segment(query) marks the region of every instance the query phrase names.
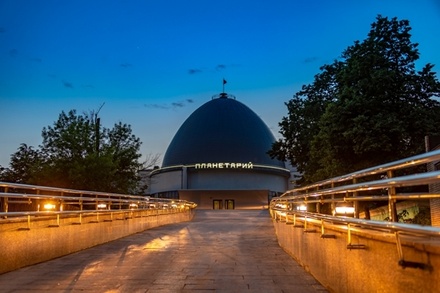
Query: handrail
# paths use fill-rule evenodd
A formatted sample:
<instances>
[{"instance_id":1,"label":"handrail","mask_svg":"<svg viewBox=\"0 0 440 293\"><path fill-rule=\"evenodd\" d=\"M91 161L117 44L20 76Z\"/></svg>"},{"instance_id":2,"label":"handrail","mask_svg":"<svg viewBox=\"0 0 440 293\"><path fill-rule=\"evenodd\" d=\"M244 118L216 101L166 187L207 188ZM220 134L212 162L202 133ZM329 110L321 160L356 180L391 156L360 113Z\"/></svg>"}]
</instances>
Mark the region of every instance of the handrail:
<instances>
[{"instance_id":1,"label":"handrail","mask_svg":"<svg viewBox=\"0 0 440 293\"><path fill-rule=\"evenodd\" d=\"M440 198L440 191L430 187L440 183L440 170L434 170L434 164L440 161L440 149L418 155L328 179L302 187L292 189L287 191L280 196L272 199L270 205L270 212L274 220L284 222L303 229L304 234L318 231L317 227L321 226L321 238L337 238L335 233L325 233L325 227L335 230L346 229L347 241L347 249L366 249L366 244L360 243L352 243L352 232L369 235L378 231L385 232L394 237L398 254L398 265L402 267L409 267L432 271L432 265L428 263L413 261L405 259L402 247L401 236L408 236L418 239L424 243L428 240L435 239L434 244L439 246L440 232L440 227L425 226L398 222L397 201L436 199ZM360 219L359 207L362 201L388 201L387 211L389 220L370 220L369 211L365 211L366 219ZM426 172L421 172L419 168L410 168L426 164ZM398 170L404 170L405 175L395 175ZM345 213L338 214L338 208L345 209ZM387 175L378 179L381 174ZM326 213L321 213L321 207ZM327 214L330 209L332 215Z\"/></svg>"},{"instance_id":2,"label":"handrail","mask_svg":"<svg viewBox=\"0 0 440 293\"><path fill-rule=\"evenodd\" d=\"M328 233L328 229L337 230L344 229L347 237L347 241L346 248L350 250L354 249L358 249L362 250L367 248L367 245L357 241L353 244L352 237L352 232L356 232L359 235L370 235L375 232L388 233L388 239L391 241L394 237L398 255L398 265L404 268L408 267L431 271L434 267L429 263L405 259L402 246L402 236L411 237L411 243L414 243L414 238L421 240L424 243L430 243L434 246L438 246L440 237L440 227L434 227L383 221L365 220L348 217L333 216L315 213L296 211L290 211L284 207L272 206L270 210L272 218L277 222L284 222L287 224L293 224L293 227L303 229L304 234L316 232L320 230L313 227L320 227L321 233L320 238L325 239L337 239L336 234L332 232ZM303 222L302 226L299 222Z\"/></svg>"},{"instance_id":3,"label":"handrail","mask_svg":"<svg viewBox=\"0 0 440 293\"><path fill-rule=\"evenodd\" d=\"M156 198L148 196L133 195L71 189L32 185L4 182L0 182L0 218L27 216L72 214L103 213L140 210L163 209L192 209L196 207L195 203L177 199L161 198ZM50 210L42 211L42 205L47 202L53 204ZM25 205L31 206L30 211L23 207ZM95 205L95 208L85 208L85 206ZM13 211L9 210L11 205L16 209ZM99 204L103 205L100 209Z\"/></svg>"},{"instance_id":4,"label":"handrail","mask_svg":"<svg viewBox=\"0 0 440 293\"><path fill-rule=\"evenodd\" d=\"M435 150L399 160L372 167L357 171L344 175L335 177L314 183L306 186L293 189L286 192L285 194L290 193L298 192L308 190L335 183L351 180L358 178L374 175L382 173L386 173L389 171L393 171L409 167L421 165L440 160L440 150Z\"/></svg>"},{"instance_id":5,"label":"handrail","mask_svg":"<svg viewBox=\"0 0 440 293\"><path fill-rule=\"evenodd\" d=\"M339 176L301 187L289 190L282 194L276 201L282 199L291 203L299 203L316 202L319 197L319 203L345 201L356 202L366 200L373 200L371 192L379 190L386 191L386 196L373 195L378 200L387 199L391 209L397 199L403 199L406 197L401 193L397 193L396 189L402 187L409 187L432 184L440 182L440 170L395 177L394 171L405 169L416 166L440 161L440 150L436 150L388 163ZM437 198L440 196L436 193L422 192L423 196L418 197L414 196L411 198ZM384 178L380 179L375 178L371 179L371 175L377 175L383 173L387 174ZM390 215L393 221L397 220L395 216ZM412 197L409 194L408 198ZM364 195L368 192L367 196ZM362 183L360 179L363 179Z\"/></svg>"},{"instance_id":6,"label":"handrail","mask_svg":"<svg viewBox=\"0 0 440 293\"><path fill-rule=\"evenodd\" d=\"M0 187L7 188L21 189L28 190L34 190L58 192L62 193L83 194L95 195L116 197L118 196L122 197L135 198L144 198L144 196L140 196L124 194L115 193L111 193L95 191L80 190L74 189L61 188L45 186L32 185L26 184L16 183L4 182L0 181Z\"/></svg>"},{"instance_id":7,"label":"handrail","mask_svg":"<svg viewBox=\"0 0 440 293\"><path fill-rule=\"evenodd\" d=\"M347 249L366 249L366 245L361 243L353 244L351 234L355 231L361 234L369 234L374 233L372 230L390 233L394 237L399 258L398 265L402 267L411 267L426 270L432 270L432 266L428 263L409 261L404 258L401 237L407 235L426 241L432 237L438 240L440 236L440 228L406 223L398 223L396 200L402 200L427 199L440 198L440 193L431 190L427 192L423 191L409 193L397 192L398 188L421 186L426 186L430 184L440 183L440 170L394 177L394 171L422 164L428 164L440 161L440 150L438 150L362 170L345 175L332 178L313 184L287 191L279 197L273 198L270 204L270 210L272 218L277 221L283 221L297 227L303 228L304 233L317 232L315 228L309 228L308 223L321 228L321 238L336 238L335 234L324 232L326 227L335 229L342 228L347 230ZM388 200L388 217L390 221L382 221L366 219L359 219L359 202ZM327 204L331 204L332 215L320 213L320 206ZM341 216L337 214L338 206L342 208L348 208L350 212ZM386 172L386 177L379 180L370 176ZM307 207L312 204L316 204L316 212L310 212ZM432 169L432 165L427 165L427 170ZM381 190L381 194L374 194L377 190ZM302 225L296 222L301 221Z\"/></svg>"},{"instance_id":8,"label":"handrail","mask_svg":"<svg viewBox=\"0 0 440 293\"><path fill-rule=\"evenodd\" d=\"M370 190L374 190L383 189L391 187L402 187L411 186L434 183L440 181L440 171L434 171L432 172L423 173L391 178L359 183L355 184L346 185L314 191L299 195L297 196L302 197L306 196L309 197L315 197L323 195L334 194L338 194L350 192L356 192ZM280 196L288 199L288 195L292 191L288 191Z\"/></svg>"},{"instance_id":9,"label":"handrail","mask_svg":"<svg viewBox=\"0 0 440 293\"><path fill-rule=\"evenodd\" d=\"M394 226L398 220L396 205L398 200L415 200L440 198L440 191L427 190L429 185L440 183L440 170L411 174L400 176L395 176L395 171L405 169L405 173L416 172L411 167L427 164L432 165L440 160L440 149L425 153L343 175L325 180L302 187L292 189L271 200L270 208L274 210L283 210L288 213L310 211L316 212L313 216L323 220L331 215L319 213L321 206L327 203L331 204L332 216L336 215L335 211L338 205L351 205L353 223L364 226L373 223L368 220L359 220L359 203L363 201L388 201L388 217ZM406 193L404 188L418 186L425 186L423 191ZM380 180L376 175L383 174L387 175ZM406 224L398 224L394 227L403 228ZM417 226L424 232L425 227ZM311 204L315 204L317 208L313 209ZM390 225L388 221L383 225Z\"/></svg>"},{"instance_id":10,"label":"handrail","mask_svg":"<svg viewBox=\"0 0 440 293\"><path fill-rule=\"evenodd\" d=\"M339 217L321 214L307 212L291 211L287 211L283 209L275 208L272 210L284 213L287 215L297 215L308 221L312 220L316 220L316 224L321 224L320 220L324 220L326 223L334 225L337 224L343 225L352 224L364 228L377 229L382 231L386 230L393 233L398 232L402 232L410 235L414 235L432 237L440 237L440 228L436 227L428 226L422 226L414 224L408 224L393 222L358 219L349 217Z\"/></svg>"}]
</instances>

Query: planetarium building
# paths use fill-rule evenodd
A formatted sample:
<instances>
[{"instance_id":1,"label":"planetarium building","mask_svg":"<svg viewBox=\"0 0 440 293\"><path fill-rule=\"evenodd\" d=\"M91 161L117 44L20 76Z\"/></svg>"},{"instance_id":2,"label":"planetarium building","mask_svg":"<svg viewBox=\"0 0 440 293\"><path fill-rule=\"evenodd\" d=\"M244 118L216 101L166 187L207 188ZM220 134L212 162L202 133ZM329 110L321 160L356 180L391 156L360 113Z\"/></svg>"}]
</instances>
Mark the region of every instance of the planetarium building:
<instances>
[{"instance_id":1,"label":"planetarium building","mask_svg":"<svg viewBox=\"0 0 440 293\"><path fill-rule=\"evenodd\" d=\"M275 140L274 136L266 125L253 111L230 95L223 93L216 96L193 112L181 126L172 140L164 156L162 167L154 169L150 175L150 195L160 197L182 199L197 203L199 208L210 209L251 209L267 207L271 198L284 192L287 188L290 173L283 162L272 158L267 154Z\"/></svg>"}]
</instances>

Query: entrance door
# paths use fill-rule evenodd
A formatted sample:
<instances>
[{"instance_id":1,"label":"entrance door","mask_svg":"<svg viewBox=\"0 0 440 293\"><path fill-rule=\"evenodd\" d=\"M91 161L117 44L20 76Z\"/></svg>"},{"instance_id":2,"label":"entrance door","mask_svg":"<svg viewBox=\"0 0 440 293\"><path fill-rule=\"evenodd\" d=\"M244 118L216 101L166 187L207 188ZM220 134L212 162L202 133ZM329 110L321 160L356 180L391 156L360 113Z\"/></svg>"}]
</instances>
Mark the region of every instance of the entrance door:
<instances>
[{"instance_id":1,"label":"entrance door","mask_svg":"<svg viewBox=\"0 0 440 293\"><path fill-rule=\"evenodd\" d=\"M227 199L226 201L225 199L225 208L228 209L234 209L235 207L235 201L231 199Z\"/></svg>"},{"instance_id":2,"label":"entrance door","mask_svg":"<svg viewBox=\"0 0 440 293\"><path fill-rule=\"evenodd\" d=\"M223 201L221 200L213 200L213 209L215 210L219 209L223 209Z\"/></svg>"}]
</instances>

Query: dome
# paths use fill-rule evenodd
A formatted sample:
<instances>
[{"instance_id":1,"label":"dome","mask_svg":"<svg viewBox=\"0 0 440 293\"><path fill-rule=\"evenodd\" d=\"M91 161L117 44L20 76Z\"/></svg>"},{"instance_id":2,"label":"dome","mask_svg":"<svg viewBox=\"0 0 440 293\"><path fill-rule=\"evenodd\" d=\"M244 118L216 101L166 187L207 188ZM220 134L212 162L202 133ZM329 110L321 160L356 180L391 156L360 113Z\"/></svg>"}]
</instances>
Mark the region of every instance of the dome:
<instances>
[{"instance_id":1,"label":"dome","mask_svg":"<svg viewBox=\"0 0 440 293\"><path fill-rule=\"evenodd\" d=\"M273 134L262 120L249 108L234 98L224 93L199 107L189 116L179 129L172 140L165 154L162 167L167 167L181 165L190 165L200 163L210 163L235 162L246 163L250 162L254 165L261 165L285 168L284 162L272 158L267 154L275 140Z\"/></svg>"}]
</instances>

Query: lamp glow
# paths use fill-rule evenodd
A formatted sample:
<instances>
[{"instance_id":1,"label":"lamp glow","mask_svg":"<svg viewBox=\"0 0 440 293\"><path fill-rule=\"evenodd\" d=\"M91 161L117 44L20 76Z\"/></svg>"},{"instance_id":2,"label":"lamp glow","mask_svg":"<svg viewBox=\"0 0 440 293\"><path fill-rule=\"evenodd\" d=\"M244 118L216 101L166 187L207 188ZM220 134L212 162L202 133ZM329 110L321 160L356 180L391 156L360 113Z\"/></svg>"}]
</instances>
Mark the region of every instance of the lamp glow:
<instances>
[{"instance_id":1,"label":"lamp glow","mask_svg":"<svg viewBox=\"0 0 440 293\"><path fill-rule=\"evenodd\" d=\"M297 206L297 210L300 211L307 211L307 206L305 205L299 205L301 206Z\"/></svg>"},{"instance_id":2,"label":"lamp glow","mask_svg":"<svg viewBox=\"0 0 440 293\"><path fill-rule=\"evenodd\" d=\"M99 203L97 206L98 209L104 209L108 206L104 203Z\"/></svg>"},{"instance_id":3,"label":"lamp glow","mask_svg":"<svg viewBox=\"0 0 440 293\"><path fill-rule=\"evenodd\" d=\"M355 210L356 209L352 206L339 206L335 207L335 213L338 214L343 215L350 214L354 214Z\"/></svg>"},{"instance_id":4,"label":"lamp glow","mask_svg":"<svg viewBox=\"0 0 440 293\"><path fill-rule=\"evenodd\" d=\"M43 207L44 207L45 210L54 210L56 207L56 205L52 203L45 203Z\"/></svg>"}]
</instances>

